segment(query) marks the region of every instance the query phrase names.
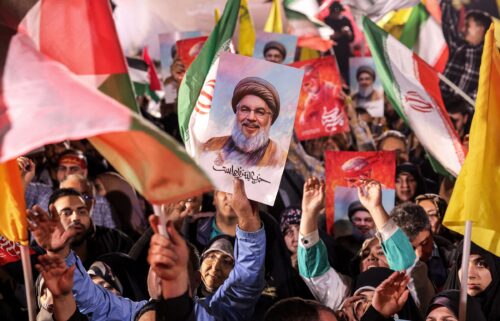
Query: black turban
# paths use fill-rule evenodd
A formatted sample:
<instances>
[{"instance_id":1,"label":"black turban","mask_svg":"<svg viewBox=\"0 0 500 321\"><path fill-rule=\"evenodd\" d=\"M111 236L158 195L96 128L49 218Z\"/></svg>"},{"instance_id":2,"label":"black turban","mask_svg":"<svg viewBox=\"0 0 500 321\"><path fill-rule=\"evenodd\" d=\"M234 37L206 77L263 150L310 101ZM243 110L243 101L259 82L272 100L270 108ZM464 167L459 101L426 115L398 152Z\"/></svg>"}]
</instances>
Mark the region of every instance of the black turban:
<instances>
[{"instance_id":1,"label":"black turban","mask_svg":"<svg viewBox=\"0 0 500 321\"><path fill-rule=\"evenodd\" d=\"M271 49L275 49L280 52L283 57L283 61L285 59L286 55L286 49L284 45L279 42L275 41L271 41L267 43L266 44L263 51L265 57L266 52Z\"/></svg>"},{"instance_id":2,"label":"black turban","mask_svg":"<svg viewBox=\"0 0 500 321\"><path fill-rule=\"evenodd\" d=\"M248 77L241 80L236 86L233 93L232 102L232 107L234 112L236 113L236 108L239 102L243 98L248 95L253 95L258 97L265 101L268 106L273 113L272 116L272 125L278 117L280 110L280 100L279 95L276 89L272 84L265 80L261 78L255 77Z\"/></svg>"}]
</instances>

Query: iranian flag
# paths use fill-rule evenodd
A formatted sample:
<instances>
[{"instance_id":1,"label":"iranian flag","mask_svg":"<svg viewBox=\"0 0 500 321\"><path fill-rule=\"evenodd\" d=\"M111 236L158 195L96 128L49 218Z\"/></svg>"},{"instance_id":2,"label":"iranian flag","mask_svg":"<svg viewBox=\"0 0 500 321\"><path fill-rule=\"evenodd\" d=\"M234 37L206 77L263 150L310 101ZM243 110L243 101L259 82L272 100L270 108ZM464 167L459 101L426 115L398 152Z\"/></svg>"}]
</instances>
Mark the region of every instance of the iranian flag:
<instances>
[{"instance_id":1,"label":"iranian flag","mask_svg":"<svg viewBox=\"0 0 500 321\"><path fill-rule=\"evenodd\" d=\"M409 125L416 135L419 141L432 158L438 162L448 173L457 176L462 166L465 156L464 149L444 107L439 87L439 80L438 73L422 59L396 39L381 29L368 18L363 17L363 25L367 40L385 91L392 104L402 119Z\"/></svg>"},{"instance_id":2,"label":"iranian flag","mask_svg":"<svg viewBox=\"0 0 500 321\"><path fill-rule=\"evenodd\" d=\"M208 125L209 116L215 85L215 78L217 69L219 62L219 57L222 52L230 50L231 39L233 35L238 18L238 14L240 6L240 0L235 0L227 2L222 16L205 43L199 54L187 71L180 86L178 97L178 114L180 131L187 151L192 157L196 157L198 144L204 142L209 138L204 136Z\"/></svg>"},{"instance_id":3,"label":"iranian flag","mask_svg":"<svg viewBox=\"0 0 500 321\"><path fill-rule=\"evenodd\" d=\"M0 163L13 159L43 145L70 139L88 138L97 149L145 198L154 203L161 203L185 198L209 190L212 184L181 147L169 136L161 132L136 113L135 101L124 57L119 44L108 0L74 0L70 1L48 0L17 0L3 2L0 17L0 109Z\"/></svg>"},{"instance_id":4,"label":"iranian flag","mask_svg":"<svg viewBox=\"0 0 500 321\"><path fill-rule=\"evenodd\" d=\"M409 17L405 24L399 40L409 48L413 50L416 54L439 72L443 71L446 65L448 58L448 48L441 26L437 20L430 15L425 6L421 3L420 3L412 9Z\"/></svg>"}]
</instances>

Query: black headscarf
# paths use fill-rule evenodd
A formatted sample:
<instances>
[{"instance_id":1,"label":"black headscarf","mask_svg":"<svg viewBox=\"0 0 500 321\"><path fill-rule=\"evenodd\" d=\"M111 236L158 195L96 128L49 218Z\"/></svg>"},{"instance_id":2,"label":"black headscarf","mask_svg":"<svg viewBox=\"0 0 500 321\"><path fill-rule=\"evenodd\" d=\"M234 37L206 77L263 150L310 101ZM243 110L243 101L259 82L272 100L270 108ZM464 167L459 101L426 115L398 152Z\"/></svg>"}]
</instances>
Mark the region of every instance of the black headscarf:
<instances>
[{"instance_id":1,"label":"black headscarf","mask_svg":"<svg viewBox=\"0 0 500 321\"><path fill-rule=\"evenodd\" d=\"M459 314L460 290L447 290L441 292L435 296L431 301L428 309L426 315L428 316L431 311L439 307L445 307L449 309L455 316L458 320ZM467 295L467 304L466 321L487 321L482 311L480 304L472 297Z\"/></svg>"},{"instance_id":2,"label":"black headscarf","mask_svg":"<svg viewBox=\"0 0 500 321\"><path fill-rule=\"evenodd\" d=\"M375 288L378 286L391 275L394 271L388 268L382 267L373 267L362 273L360 273L356 280L355 285L353 289L353 293L362 288L369 287ZM401 311L397 312L399 318L407 320L418 321L423 320L419 310L410 294L407 300Z\"/></svg>"},{"instance_id":3,"label":"black headscarf","mask_svg":"<svg viewBox=\"0 0 500 321\"><path fill-rule=\"evenodd\" d=\"M471 243L471 250L470 254L476 254L481 256L487 263L492 277L492 281L488 287L482 292L474 297L481 304L482 310L488 321L496 321L500 320L500 276L497 274L500 273L500 258L476 245L475 243ZM459 271L461 264L463 249L463 241L461 241L457 247L457 249L454 260L454 264L451 269L444 288L447 289L460 289Z\"/></svg>"},{"instance_id":4,"label":"black headscarf","mask_svg":"<svg viewBox=\"0 0 500 321\"><path fill-rule=\"evenodd\" d=\"M412 198L412 202L414 200L416 196L423 194L426 192L426 188L425 181L417 165L414 164L409 162L407 162L396 166L396 180L400 174L403 173L408 173L412 175L417 183L417 186L416 191Z\"/></svg>"}]
</instances>

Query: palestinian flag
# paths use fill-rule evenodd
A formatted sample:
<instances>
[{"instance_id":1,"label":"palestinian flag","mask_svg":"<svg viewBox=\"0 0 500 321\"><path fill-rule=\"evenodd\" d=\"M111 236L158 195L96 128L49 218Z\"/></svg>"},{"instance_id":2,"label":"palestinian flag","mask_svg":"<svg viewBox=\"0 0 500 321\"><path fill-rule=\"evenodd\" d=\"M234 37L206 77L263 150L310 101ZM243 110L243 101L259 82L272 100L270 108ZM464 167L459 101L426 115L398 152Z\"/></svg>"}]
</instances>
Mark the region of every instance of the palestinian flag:
<instances>
[{"instance_id":1,"label":"palestinian flag","mask_svg":"<svg viewBox=\"0 0 500 321\"><path fill-rule=\"evenodd\" d=\"M69 139L88 138L97 149L145 198L154 203L161 203L185 198L208 190L212 186L204 174L184 151L172 138L161 132L135 112L135 102L125 61L119 44L110 9L109 0L75 0L69 1L47 0L18 0L3 3L0 19L0 161L7 161L43 145Z\"/></svg>"},{"instance_id":2,"label":"palestinian flag","mask_svg":"<svg viewBox=\"0 0 500 321\"><path fill-rule=\"evenodd\" d=\"M157 103L160 99L153 89L152 89L150 83L150 72L149 74L150 67L143 59L128 57L126 59L128 67L128 71L131 79L136 97L141 96L146 96L152 99Z\"/></svg>"},{"instance_id":3,"label":"palestinian flag","mask_svg":"<svg viewBox=\"0 0 500 321\"><path fill-rule=\"evenodd\" d=\"M392 104L400 116L412 129L420 142L430 156L435 160L449 173L456 177L459 173L465 157L464 149L444 107L439 87L439 78L437 72L423 60L393 37L381 29L369 19L364 16L363 25L367 40L385 91Z\"/></svg>"},{"instance_id":4,"label":"palestinian flag","mask_svg":"<svg viewBox=\"0 0 500 321\"><path fill-rule=\"evenodd\" d=\"M215 84L215 78L220 54L225 51L229 51L232 38L238 18L238 14L240 6L240 0L235 0L227 2L221 18L208 38L199 54L185 74L179 90L178 99L178 114L180 131L186 147L186 149L191 156L196 157L197 147L200 142L204 142L209 138L204 136L208 125L209 115Z\"/></svg>"},{"instance_id":5,"label":"palestinian flag","mask_svg":"<svg viewBox=\"0 0 500 321\"><path fill-rule=\"evenodd\" d=\"M443 34L441 25L430 15L425 6L421 3L420 3L412 9L409 17L404 26L399 40L405 45L416 53L420 57L430 65L434 67L437 71L442 72L446 65L448 58L448 49L446 41Z\"/></svg>"}]
</instances>

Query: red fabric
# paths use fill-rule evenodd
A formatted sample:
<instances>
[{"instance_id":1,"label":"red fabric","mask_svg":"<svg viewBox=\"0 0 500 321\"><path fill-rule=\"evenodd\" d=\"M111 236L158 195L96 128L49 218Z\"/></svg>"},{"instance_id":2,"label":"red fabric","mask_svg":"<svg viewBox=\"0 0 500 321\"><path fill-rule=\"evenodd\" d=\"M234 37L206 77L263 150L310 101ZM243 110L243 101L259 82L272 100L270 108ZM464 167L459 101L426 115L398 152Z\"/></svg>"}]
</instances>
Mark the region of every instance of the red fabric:
<instances>
[{"instance_id":1,"label":"red fabric","mask_svg":"<svg viewBox=\"0 0 500 321\"><path fill-rule=\"evenodd\" d=\"M67 66L70 70L78 75L110 74L127 72L126 67L113 20L110 11L109 0L71 0L71 6L66 1L56 0L41 0L40 30L40 51L55 60Z\"/></svg>"},{"instance_id":2,"label":"red fabric","mask_svg":"<svg viewBox=\"0 0 500 321\"><path fill-rule=\"evenodd\" d=\"M162 90L161 84L156 71L154 64L151 59L147 47L145 47L143 51L143 58L146 63L148 66L148 72L149 80L150 84L149 85L151 90L153 90L157 91Z\"/></svg>"}]
</instances>

